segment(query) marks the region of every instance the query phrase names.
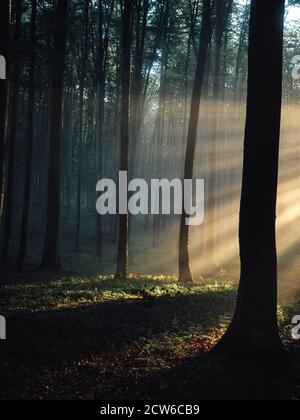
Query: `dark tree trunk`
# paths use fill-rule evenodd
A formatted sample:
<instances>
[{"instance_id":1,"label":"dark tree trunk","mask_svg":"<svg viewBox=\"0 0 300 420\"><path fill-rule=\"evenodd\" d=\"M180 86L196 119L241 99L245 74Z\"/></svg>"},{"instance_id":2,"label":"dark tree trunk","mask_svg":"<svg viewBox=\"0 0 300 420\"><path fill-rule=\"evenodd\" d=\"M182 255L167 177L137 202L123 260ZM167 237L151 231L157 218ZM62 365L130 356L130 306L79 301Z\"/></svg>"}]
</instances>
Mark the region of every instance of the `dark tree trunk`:
<instances>
[{"instance_id":1,"label":"dark tree trunk","mask_svg":"<svg viewBox=\"0 0 300 420\"><path fill-rule=\"evenodd\" d=\"M32 9L31 22L31 47L29 71L28 92L28 104L27 127L27 146L26 157L25 180L21 226L20 245L16 268L18 272L22 269L26 252L27 245L28 227L30 203L31 191L33 150L34 134L34 112L35 90L35 75L36 53L36 31L37 9L37 0L32 0L31 5Z\"/></svg>"},{"instance_id":2,"label":"dark tree trunk","mask_svg":"<svg viewBox=\"0 0 300 420\"><path fill-rule=\"evenodd\" d=\"M226 0L216 0L215 4L216 10L215 36L215 45L214 68L213 92L214 100L218 100L219 98L221 88L220 84L221 76L221 60L222 50L223 28L223 13L225 5Z\"/></svg>"},{"instance_id":3,"label":"dark tree trunk","mask_svg":"<svg viewBox=\"0 0 300 420\"><path fill-rule=\"evenodd\" d=\"M47 220L43 254L41 267L45 269L60 268L60 262L58 250L58 240L60 216L61 176L61 157L63 102L64 84L65 53L66 49L68 0L58 0L56 8L56 20L54 38L54 46L51 93L50 114L50 140L49 151L48 174Z\"/></svg>"},{"instance_id":4,"label":"dark tree trunk","mask_svg":"<svg viewBox=\"0 0 300 420\"><path fill-rule=\"evenodd\" d=\"M195 37L195 26L199 11L199 6L200 0L196 0L194 4L190 6L191 11L190 22L190 27L188 40L187 45L187 52L184 67L184 71L183 94L183 131L182 129L183 137L183 147L185 147L186 137L187 139L188 117L188 105L189 83L189 72L191 57L192 44Z\"/></svg>"},{"instance_id":5,"label":"dark tree trunk","mask_svg":"<svg viewBox=\"0 0 300 420\"><path fill-rule=\"evenodd\" d=\"M200 38L200 46L197 61L197 65L193 90L191 109L188 133L187 146L185 160L184 179L192 179L193 175L194 161L196 144L198 123L200 108L201 96L206 65L207 53L211 35L211 5L210 0L204 0L203 5L203 16L201 33ZM187 216L183 210L181 220L179 246L179 282L186 283L192 282L192 276L189 261L189 227L186 223Z\"/></svg>"},{"instance_id":6,"label":"dark tree trunk","mask_svg":"<svg viewBox=\"0 0 300 420\"><path fill-rule=\"evenodd\" d=\"M89 2L90 1L86 0L83 5L84 9L84 41L82 46L81 55L81 60L78 73L79 79L79 137L78 141L79 145L78 150L78 170L77 185L76 208L76 229L75 250L79 252L80 244L81 215L82 189L82 185L83 177L82 175L83 171L84 147L84 132L83 128L84 122L83 120L84 116L84 95L86 76L86 68L88 56L88 36L89 14Z\"/></svg>"},{"instance_id":7,"label":"dark tree trunk","mask_svg":"<svg viewBox=\"0 0 300 420\"><path fill-rule=\"evenodd\" d=\"M97 60L97 121L96 133L97 155L97 172L99 181L102 177L103 171L103 145L104 123L105 88L105 64L103 34L103 5L101 0L98 0L98 37ZM97 215L96 226L97 230L96 235L96 252L98 257L102 258L103 249L102 238L102 219L101 215Z\"/></svg>"},{"instance_id":8,"label":"dark tree trunk","mask_svg":"<svg viewBox=\"0 0 300 420\"><path fill-rule=\"evenodd\" d=\"M279 336L277 324L277 262L275 230L280 129L282 88L282 68L284 0L253 0L251 6L249 53L248 99L244 152L244 163L240 218L240 239L241 277L236 312L231 326L215 350L238 358L271 360L281 356L283 348ZM272 77L270 77L270 68L272 68Z\"/></svg>"},{"instance_id":9,"label":"dark tree trunk","mask_svg":"<svg viewBox=\"0 0 300 420\"><path fill-rule=\"evenodd\" d=\"M21 29L22 5L22 0L18 0L16 3L16 16L14 40L15 46L17 50L14 56L13 85L11 111L12 116L13 114L9 139L8 152L8 159L7 176L5 194L4 226L2 261L3 264L8 264L10 259L10 251L12 227L13 207L14 198L15 164L15 156L19 107L19 96L20 74L20 60L19 44Z\"/></svg>"},{"instance_id":10,"label":"dark tree trunk","mask_svg":"<svg viewBox=\"0 0 300 420\"><path fill-rule=\"evenodd\" d=\"M6 132L7 110L8 86L8 80L0 80L0 211L2 208L3 186L4 172L3 174L4 166L5 145L6 139ZM8 62L8 54L9 32L9 8L10 4L9 0L2 0L0 6L0 53Z\"/></svg>"},{"instance_id":11,"label":"dark tree trunk","mask_svg":"<svg viewBox=\"0 0 300 420\"><path fill-rule=\"evenodd\" d=\"M97 152L98 160L97 164L98 170L97 172L99 181L102 177L103 171L103 145L104 123L104 111L105 89L104 55L103 34L103 8L102 1L100 0L98 2L98 11L99 15L98 22L98 39L97 62L97 121L96 136ZM96 236L96 252L98 257L102 258L103 247L102 240L102 219L101 215L97 215L96 225L97 229Z\"/></svg>"},{"instance_id":12,"label":"dark tree trunk","mask_svg":"<svg viewBox=\"0 0 300 420\"><path fill-rule=\"evenodd\" d=\"M154 143L155 152L154 157L155 161L155 165L156 178L160 179L163 167L163 147L165 131L166 105L167 74L168 62L169 47L168 42L168 28L166 28L163 39L164 39L161 63L160 88L159 97L159 105L157 113L157 124L155 124L155 145ZM160 243L161 214L155 214L153 222L153 241L152 245L155 249L155 247L159 247Z\"/></svg>"},{"instance_id":13,"label":"dark tree trunk","mask_svg":"<svg viewBox=\"0 0 300 420\"><path fill-rule=\"evenodd\" d=\"M129 159L129 120L130 98L130 83L131 61L132 12L133 6L133 0L125 0L124 2L121 0L122 10L122 36L121 59L121 81L122 89L121 112L121 139L120 162L120 171L128 171L129 167L128 161ZM118 250L117 263L116 278L127 278L128 252L128 214L120 214L119 219L119 235Z\"/></svg>"}]
</instances>

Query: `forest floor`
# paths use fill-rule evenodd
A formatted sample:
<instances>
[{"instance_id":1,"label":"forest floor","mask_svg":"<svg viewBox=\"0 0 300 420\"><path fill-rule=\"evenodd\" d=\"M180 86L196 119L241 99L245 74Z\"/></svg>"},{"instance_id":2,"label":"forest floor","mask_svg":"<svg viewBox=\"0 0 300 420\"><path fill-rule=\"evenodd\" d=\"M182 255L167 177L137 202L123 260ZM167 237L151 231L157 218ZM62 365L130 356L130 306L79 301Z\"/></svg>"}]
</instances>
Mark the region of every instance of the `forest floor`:
<instances>
[{"instance_id":1,"label":"forest floor","mask_svg":"<svg viewBox=\"0 0 300 420\"><path fill-rule=\"evenodd\" d=\"M293 366L283 372L281 368L261 368L248 365L239 366L213 357L208 352L223 334L231 319L234 309L236 297L236 287L233 283L202 280L187 288L179 286L175 278L163 276L132 276L128 281L116 281L110 276L86 276L68 273L44 274L37 272L17 274L1 272L0 313L7 318L7 341L0 341L0 399L92 399L105 400L116 399L145 400L162 399L179 400L196 399L203 400L300 399L300 343L291 339L291 318L300 312L299 298L280 296L279 316L281 333Z\"/></svg>"}]
</instances>

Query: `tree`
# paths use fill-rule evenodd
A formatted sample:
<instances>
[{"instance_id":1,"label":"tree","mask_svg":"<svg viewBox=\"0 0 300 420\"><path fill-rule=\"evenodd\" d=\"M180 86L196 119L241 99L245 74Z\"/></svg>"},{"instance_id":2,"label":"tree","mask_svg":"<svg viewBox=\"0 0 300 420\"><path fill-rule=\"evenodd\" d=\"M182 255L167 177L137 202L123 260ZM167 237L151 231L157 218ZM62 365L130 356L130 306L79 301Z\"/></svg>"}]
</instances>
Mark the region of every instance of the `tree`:
<instances>
[{"instance_id":1,"label":"tree","mask_svg":"<svg viewBox=\"0 0 300 420\"><path fill-rule=\"evenodd\" d=\"M102 178L103 168L103 145L104 123L105 90L105 66L103 34L103 4L102 0L98 0L98 32L97 59L96 71L97 75L97 106L96 129L97 155L98 176L99 180ZM96 251L99 258L102 258L103 247L102 240L102 219L101 215L97 215L96 224L97 233L96 236Z\"/></svg>"},{"instance_id":2,"label":"tree","mask_svg":"<svg viewBox=\"0 0 300 420\"><path fill-rule=\"evenodd\" d=\"M189 125L185 160L184 179L193 179L193 172L197 133L199 115L202 89L205 71L208 48L211 36L211 4L210 0L203 0L203 12L202 25L200 39L200 44L197 61L197 65L193 90ZM186 223L187 216L183 210L181 220L179 246L179 281L183 283L188 283L192 282L192 276L189 263L189 227Z\"/></svg>"},{"instance_id":3,"label":"tree","mask_svg":"<svg viewBox=\"0 0 300 420\"><path fill-rule=\"evenodd\" d=\"M97 46L95 70L96 70L97 101L96 118L96 137L97 159L97 171L98 179L102 179L103 169L103 154L104 134L105 112L105 88L107 69L108 48L109 40L109 28L113 12L115 5L115 1L112 1L109 5L105 7L106 13L106 19L104 19L104 5L102 0L98 0L98 7ZM97 214L96 223L96 252L98 257L102 258L103 249L102 236L102 216Z\"/></svg>"},{"instance_id":4,"label":"tree","mask_svg":"<svg viewBox=\"0 0 300 420\"><path fill-rule=\"evenodd\" d=\"M252 0L250 21L247 113L244 152L244 162L240 217L240 242L241 276L236 311L230 327L214 351L239 357L268 359L280 357L283 350L277 327L277 262L275 230L278 172L282 85L283 28L285 0Z\"/></svg>"},{"instance_id":5,"label":"tree","mask_svg":"<svg viewBox=\"0 0 300 420\"><path fill-rule=\"evenodd\" d=\"M5 193L4 225L3 245L2 254L2 264L9 264L10 260L10 250L12 229L13 217L14 184L15 178L15 157L17 133L17 129L19 110L19 97L20 75L20 55L19 46L21 31L21 22L23 10L23 4L22 0L16 0L16 17L14 33L14 42L15 50L14 55L13 78L12 98L11 111L13 118L11 124L8 149L8 156L7 175Z\"/></svg>"},{"instance_id":6,"label":"tree","mask_svg":"<svg viewBox=\"0 0 300 420\"><path fill-rule=\"evenodd\" d=\"M32 166L34 134L34 119L35 85L36 48L37 0L32 0L31 5L31 50L29 68L28 95L27 133L27 145L26 158L25 181L21 227L20 241L20 245L16 268L18 272L22 269L26 253L28 232L28 226L30 202L32 174Z\"/></svg>"},{"instance_id":7,"label":"tree","mask_svg":"<svg viewBox=\"0 0 300 420\"><path fill-rule=\"evenodd\" d=\"M48 181L47 214L46 231L44 243L44 247L41 268L56 268L60 267L60 262L58 252L58 240L60 216L61 175L61 152L62 130L63 97L64 87L64 78L65 58L67 31L67 22L68 0L58 0L57 3L55 15L56 20L54 34L54 43L53 60L51 93L50 114L50 139L48 169Z\"/></svg>"},{"instance_id":8,"label":"tree","mask_svg":"<svg viewBox=\"0 0 300 420\"><path fill-rule=\"evenodd\" d=\"M209 175L207 185L208 194L207 201L207 214L206 223L208 227L208 231L210 238L210 243L208 247L208 258L210 258L212 265L216 265L216 241L218 233L217 205L218 203L218 158L220 139L221 127L221 95L224 88L221 83L225 80L222 76L223 40L228 30L228 23L233 4L233 0L215 0L215 13L216 11L215 27L213 69L212 104L210 104L211 122L211 137L209 141ZM220 140L223 142L224 138Z\"/></svg>"},{"instance_id":9,"label":"tree","mask_svg":"<svg viewBox=\"0 0 300 420\"><path fill-rule=\"evenodd\" d=\"M0 210L2 207L3 185L4 154L5 154L6 131L7 109L8 88L8 84L7 80L0 80ZM9 0L2 0L0 7L0 55L4 56L7 62L8 59L8 53L9 31L9 12L10 4Z\"/></svg>"},{"instance_id":10,"label":"tree","mask_svg":"<svg viewBox=\"0 0 300 420\"><path fill-rule=\"evenodd\" d=\"M79 252L80 242L81 212L82 184L82 166L83 156L82 158L83 150L83 130L84 98L84 92L86 77L86 69L88 57L88 42L89 8L89 1L85 0L81 5L83 9L84 18L83 33L83 42L81 42L80 53L80 58L78 67L79 91L79 136L78 143L79 141L78 151L78 168L77 185L76 208L76 229L75 250Z\"/></svg>"},{"instance_id":11,"label":"tree","mask_svg":"<svg viewBox=\"0 0 300 420\"><path fill-rule=\"evenodd\" d=\"M241 30L239 38L238 48L235 68L234 87L233 85L234 95L234 102L240 101L241 97L241 93L239 93L239 99L238 96L238 88L243 58L245 46L247 38L248 27L249 17L249 12L250 8L248 3L246 3L244 13L242 17L241 26Z\"/></svg>"},{"instance_id":12,"label":"tree","mask_svg":"<svg viewBox=\"0 0 300 420\"><path fill-rule=\"evenodd\" d=\"M133 174L136 161L138 138L140 133L143 115L142 103L143 83L143 71L145 56L145 45L146 39L147 21L150 5L149 0L135 0L135 50L134 55L133 76L131 94L131 130L132 136L131 136L130 159L132 172Z\"/></svg>"},{"instance_id":13,"label":"tree","mask_svg":"<svg viewBox=\"0 0 300 420\"><path fill-rule=\"evenodd\" d=\"M160 178L163 167L163 156L164 142L166 130L165 128L166 124L166 108L168 73L168 65L170 49L170 31L169 33L170 25L170 13L171 15L170 1L166 0L166 5L162 32L161 61L159 95L159 101L156 120L154 136L155 140L154 149L155 147L155 177ZM159 214L155 214L153 222L153 247L158 247L160 243L161 218Z\"/></svg>"},{"instance_id":14,"label":"tree","mask_svg":"<svg viewBox=\"0 0 300 420\"><path fill-rule=\"evenodd\" d=\"M133 0L121 0L122 16L122 34L121 57L121 83L122 87L121 112L121 139L120 162L120 171L125 171L128 173L129 166L128 162L129 158L129 119L130 97L130 83L131 61L131 50L132 22ZM119 233L118 250L117 263L116 278L127 278L128 250L128 214L120 214L119 219Z\"/></svg>"}]
</instances>

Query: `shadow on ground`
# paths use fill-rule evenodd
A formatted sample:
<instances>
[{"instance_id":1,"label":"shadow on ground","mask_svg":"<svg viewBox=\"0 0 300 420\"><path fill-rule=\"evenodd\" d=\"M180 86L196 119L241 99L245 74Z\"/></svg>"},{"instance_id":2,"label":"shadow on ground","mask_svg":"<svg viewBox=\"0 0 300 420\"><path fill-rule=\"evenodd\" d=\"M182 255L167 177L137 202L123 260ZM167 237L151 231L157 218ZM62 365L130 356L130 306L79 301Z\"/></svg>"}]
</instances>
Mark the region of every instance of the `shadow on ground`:
<instances>
[{"instance_id":1,"label":"shadow on ground","mask_svg":"<svg viewBox=\"0 0 300 420\"><path fill-rule=\"evenodd\" d=\"M175 286L164 285L156 280L146 279L148 290L145 290L145 280L125 282L123 286L124 296L120 295L120 286L115 286L111 279L100 284L94 279L85 280L70 278L44 277L41 285L37 277L31 275L22 281L20 276L14 281L13 276L6 280L1 292L7 318L7 341L0 342L1 363L0 368L0 399L147 399L195 400L282 399L298 399L299 391L298 370L283 371L276 367L270 370L248 365L234 366L227 361L213 358L208 352L223 333L231 319L235 303L236 291L234 287L204 286L179 291L174 294ZM290 357L299 365L299 346L290 343L288 350ZM59 309L52 303L68 296L67 304ZM35 305L35 299L41 299L41 304ZM162 295L156 295L155 285ZM93 286L93 294L87 294ZM78 306L72 307L75 302Z\"/></svg>"}]
</instances>

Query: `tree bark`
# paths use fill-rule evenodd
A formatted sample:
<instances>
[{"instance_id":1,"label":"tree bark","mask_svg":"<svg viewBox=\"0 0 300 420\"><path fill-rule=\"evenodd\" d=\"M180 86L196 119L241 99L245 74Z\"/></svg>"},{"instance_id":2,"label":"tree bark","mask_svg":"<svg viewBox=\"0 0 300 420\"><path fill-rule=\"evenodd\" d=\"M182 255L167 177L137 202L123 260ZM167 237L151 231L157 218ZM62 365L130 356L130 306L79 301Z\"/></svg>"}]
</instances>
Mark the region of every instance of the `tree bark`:
<instances>
[{"instance_id":1,"label":"tree bark","mask_svg":"<svg viewBox=\"0 0 300 420\"><path fill-rule=\"evenodd\" d=\"M84 22L84 26L83 30L84 34L84 41L82 45L81 54L81 61L79 65L79 69L78 73L79 79L79 137L78 141L79 145L78 150L78 168L77 185L76 208L76 229L75 250L79 252L80 246L81 213L82 190L83 154L83 137L84 132L83 127L84 99L84 95L86 76L86 68L88 56L88 36L89 14L89 1L87 0L83 3Z\"/></svg>"},{"instance_id":2,"label":"tree bark","mask_svg":"<svg viewBox=\"0 0 300 420\"><path fill-rule=\"evenodd\" d=\"M283 349L279 336L277 322L277 261L275 228L277 191L282 89L283 21L285 0L252 0L250 25L247 114L245 135L243 180L240 213L240 239L241 277L235 316L227 332L215 349L216 352L248 360L259 359L266 361L281 358ZM272 68L272 77L270 77L270 68Z\"/></svg>"},{"instance_id":3,"label":"tree bark","mask_svg":"<svg viewBox=\"0 0 300 420\"><path fill-rule=\"evenodd\" d=\"M203 5L203 15L199 51L197 61L197 65L193 90L187 144L185 160L184 179L193 179L195 150L196 146L198 122L200 109L201 97L205 71L208 48L211 36L211 5L210 0L204 0ZM192 277L189 260L189 227L186 223L187 214L183 211L181 219L179 246L179 281L183 283L188 283L192 282ZM183 209L184 211L184 202L183 204Z\"/></svg>"},{"instance_id":4,"label":"tree bark","mask_svg":"<svg viewBox=\"0 0 300 420\"><path fill-rule=\"evenodd\" d=\"M8 87L8 83L7 79L8 75L6 74L6 80L0 80L0 211L2 208L3 188L4 172L4 158L5 152L6 134L7 112ZM10 0L3 0L0 5L0 53L5 59L8 64L8 54L9 32L9 24L10 4ZM5 72L7 73L7 67Z\"/></svg>"},{"instance_id":5,"label":"tree bark","mask_svg":"<svg viewBox=\"0 0 300 420\"><path fill-rule=\"evenodd\" d=\"M26 254L28 231L29 212L30 206L31 188L32 174L34 131L34 120L33 122L35 103L35 79L36 51L36 38L37 4L37 0L31 0L31 46L29 70L28 93L27 135L26 167L25 170L25 181L22 216L21 224L20 245L16 267L17 271L21 271L23 266L24 260Z\"/></svg>"},{"instance_id":6,"label":"tree bark","mask_svg":"<svg viewBox=\"0 0 300 420\"><path fill-rule=\"evenodd\" d=\"M56 8L56 20L54 38L54 46L51 93L50 114L50 139L48 169L48 186L47 209L47 217L46 230L41 268L46 269L55 269L61 267L58 249L58 240L60 216L61 180L61 156L63 104L65 58L67 30L67 20L68 0L58 0Z\"/></svg>"},{"instance_id":7,"label":"tree bark","mask_svg":"<svg viewBox=\"0 0 300 420\"><path fill-rule=\"evenodd\" d=\"M17 129L19 109L20 62L19 42L20 39L21 31L22 6L23 6L22 0L18 0L16 3L16 16L14 38L14 45L16 50L14 54L13 85L11 111L13 117L11 125L8 148L8 160L7 175L5 193L4 225L3 245L2 254L2 264L9 264L10 260L10 251L12 227L14 193L15 173L15 156L17 133Z\"/></svg>"},{"instance_id":8,"label":"tree bark","mask_svg":"<svg viewBox=\"0 0 300 420\"><path fill-rule=\"evenodd\" d=\"M131 61L132 12L133 8L133 0L121 0L122 12L122 35L121 58L121 84L122 88L121 111L121 139L120 162L120 171L126 171L128 174L129 164L129 120L130 98L130 83ZM116 278L127 278L128 254L128 214L119 214L119 233L118 250L117 263Z\"/></svg>"}]
</instances>

